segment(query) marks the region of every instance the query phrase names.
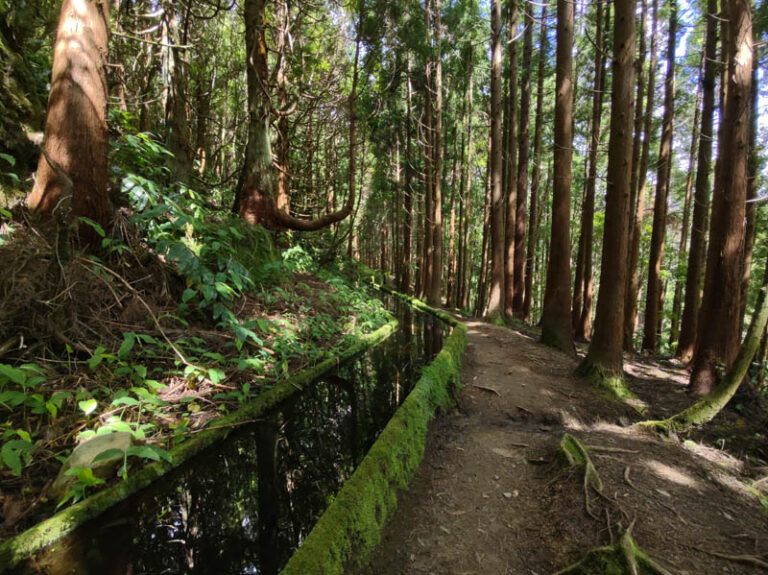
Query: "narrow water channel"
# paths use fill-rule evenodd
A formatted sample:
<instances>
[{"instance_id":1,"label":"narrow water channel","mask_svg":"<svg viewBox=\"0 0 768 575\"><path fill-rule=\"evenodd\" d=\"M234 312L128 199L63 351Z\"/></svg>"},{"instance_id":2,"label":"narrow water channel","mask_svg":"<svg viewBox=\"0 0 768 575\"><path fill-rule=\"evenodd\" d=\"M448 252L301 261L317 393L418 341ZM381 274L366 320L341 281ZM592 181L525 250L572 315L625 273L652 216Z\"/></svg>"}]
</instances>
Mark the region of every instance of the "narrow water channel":
<instances>
[{"instance_id":1,"label":"narrow water channel","mask_svg":"<svg viewBox=\"0 0 768 575\"><path fill-rule=\"evenodd\" d=\"M446 326L431 316L416 311L388 296L385 301L401 323L397 332L386 341L307 386L304 391L221 443L213 446L172 473L32 559L19 573L46 573L52 575L79 573L108 574L275 574L282 568L351 474L417 380L423 367L439 352Z\"/></svg>"}]
</instances>

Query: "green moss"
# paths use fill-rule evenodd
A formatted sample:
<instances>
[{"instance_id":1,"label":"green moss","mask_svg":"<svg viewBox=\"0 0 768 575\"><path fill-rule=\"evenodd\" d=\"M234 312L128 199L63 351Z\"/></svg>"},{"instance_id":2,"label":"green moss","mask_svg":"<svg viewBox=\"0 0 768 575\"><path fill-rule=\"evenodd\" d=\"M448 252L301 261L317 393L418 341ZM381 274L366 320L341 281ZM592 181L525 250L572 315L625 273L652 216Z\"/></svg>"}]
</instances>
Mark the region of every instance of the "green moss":
<instances>
[{"instance_id":1,"label":"green moss","mask_svg":"<svg viewBox=\"0 0 768 575\"><path fill-rule=\"evenodd\" d=\"M339 355L327 359L313 367L303 371L265 391L240 409L228 415L211 422L210 426L220 428L201 432L192 438L177 445L170 450L171 462L154 463L143 468L125 480L76 504L64 509L13 538L0 545L0 572L16 565L22 560L74 530L85 522L96 517L114 505L143 488L212 444L225 438L241 423L252 419L301 390L307 385L342 362L383 341L395 332L399 322L393 320L374 332L364 335L353 345Z\"/></svg>"},{"instance_id":2,"label":"green moss","mask_svg":"<svg viewBox=\"0 0 768 575\"><path fill-rule=\"evenodd\" d=\"M460 360L466 345L466 327L444 312L431 308L422 302L383 287L382 288L419 309L433 314L454 326L454 330L433 362L423 370L421 378L385 428L350 479L346 482L333 502L321 517L307 538L285 567L282 573L300 575L321 574L326 575L343 573L345 565L353 558L361 563L379 542L381 530L396 508L398 491L407 487L424 455L428 425L437 410L453 405L458 383Z\"/></svg>"},{"instance_id":3,"label":"green moss","mask_svg":"<svg viewBox=\"0 0 768 575\"><path fill-rule=\"evenodd\" d=\"M647 407L644 402L633 393L627 386L622 374L608 373L599 366L585 359L577 368L575 374L591 382L593 386L601 392L604 397L610 400L618 400L628 405L641 415L647 414Z\"/></svg>"},{"instance_id":4,"label":"green moss","mask_svg":"<svg viewBox=\"0 0 768 575\"><path fill-rule=\"evenodd\" d=\"M564 461L567 465L574 467L584 467L585 487L588 485L593 487L598 492L602 492L602 483L598 473L591 460L586 449L583 444L570 434L566 433L562 438L559 444L558 450L558 454Z\"/></svg>"},{"instance_id":5,"label":"green moss","mask_svg":"<svg viewBox=\"0 0 768 575\"><path fill-rule=\"evenodd\" d=\"M615 545L601 547L591 550L577 563L559 571L554 575L671 575L668 571L659 565L639 547L631 536L630 530L626 531Z\"/></svg>"}]
</instances>

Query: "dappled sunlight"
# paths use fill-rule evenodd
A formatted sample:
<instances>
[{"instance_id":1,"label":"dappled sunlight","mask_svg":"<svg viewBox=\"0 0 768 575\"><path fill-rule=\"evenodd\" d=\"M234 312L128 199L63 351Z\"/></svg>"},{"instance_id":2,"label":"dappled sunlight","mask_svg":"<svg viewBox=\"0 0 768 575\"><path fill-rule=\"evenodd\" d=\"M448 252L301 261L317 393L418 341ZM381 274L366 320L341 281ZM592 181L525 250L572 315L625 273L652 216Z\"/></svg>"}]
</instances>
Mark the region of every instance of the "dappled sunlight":
<instances>
[{"instance_id":1,"label":"dappled sunlight","mask_svg":"<svg viewBox=\"0 0 768 575\"><path fill-rule=\"evenodd\" d=\"M686 471L680 469L655 460L646 460L642 465L659 478L683 486L692 488L698 490L702 487L700 482L693 477Z\"/></svg>"},{"instance_id":2,"label":"dappled sunlight","mask_svg":"<svg viewBox=\"0 0 768 575\"><path fill-rule=\"evenodd\" d=\"M681 447L693 455L700 457L712 463L725 468L735 473L740 473L744 471L744 463L726 452L711 446L702 443L698 443L691 440L686 440L681 443Z\"/></svg>"}]
</instances>

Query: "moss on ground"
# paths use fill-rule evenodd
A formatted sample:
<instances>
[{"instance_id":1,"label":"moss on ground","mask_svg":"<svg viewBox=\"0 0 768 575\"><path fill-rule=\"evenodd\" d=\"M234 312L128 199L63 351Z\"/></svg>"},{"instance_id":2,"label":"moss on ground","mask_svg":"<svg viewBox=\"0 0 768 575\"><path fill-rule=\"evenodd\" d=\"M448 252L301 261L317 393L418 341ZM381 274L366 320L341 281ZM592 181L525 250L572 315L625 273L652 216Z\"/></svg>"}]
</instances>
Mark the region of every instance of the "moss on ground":
<instances>
[{"instance_id":1,"label":"moss on ground","mask_svg":"<svg viewBox=\"0 0 768 575\"><path fill-rule=\"evenodd\" d=\"M169 450L171 462L159 462L148 465L119 483L59 512L0 545L0 573L10 568L74 530L87 521L94 518L182 464L212 444L225 438L241 423L247 422L298 392L318 377L334 368L342 362L383 341L395 332L398 326L397 320L392 320L374 332L361 336L357 342L339 354L295 375L267 390L237 411L211 422L210 427L215 428L200 433Z\"/></svg>"},{"instance_id":2,"label":"moss on ground","mask_svg":"<svg viewBox=\"0 0 768 575\"><path fill-rule=\"evenodd\" d=\"M466 343L467 328L444 312L432 308L420 301L382 286L384 290L409 303L415 308L432 314L455 327L435 360L423 370L422 376L351 477L344 485L333 502L321 517L307 538L288 563L282 573L287 575L342 574L345 566L353 558L361 563L379 542L381 530L396 508L398 491L407 487L424 455L428 425L437 410L453 405L458 383L460 362Z\"/></svg>"},{"instance_id":3,"label":"moss on ground","mask_svg":"<svg viewBox=\"0 0 768 575\"><path fill-rule=\"evenodd\" d=\"M631 526L615 544L590 550L579 562L556 573L555 575L671 575L668 571L658 564L639 547L631 536Z\"/></svg>"},{"instance_id":4,"label":"moss on ground","mask_svg":"<svg viewBox=\"0 0 768 575\"><path fill-rule=\"evenodd\" d=\"M641 415L647 414L647 405L631 391L627 385L623 375L618 375L604 371L601 367L587 360L583 360L576 370L576 375L588 380L606 399L623 402L628 405Z\"/></svg>"}]
</instances>

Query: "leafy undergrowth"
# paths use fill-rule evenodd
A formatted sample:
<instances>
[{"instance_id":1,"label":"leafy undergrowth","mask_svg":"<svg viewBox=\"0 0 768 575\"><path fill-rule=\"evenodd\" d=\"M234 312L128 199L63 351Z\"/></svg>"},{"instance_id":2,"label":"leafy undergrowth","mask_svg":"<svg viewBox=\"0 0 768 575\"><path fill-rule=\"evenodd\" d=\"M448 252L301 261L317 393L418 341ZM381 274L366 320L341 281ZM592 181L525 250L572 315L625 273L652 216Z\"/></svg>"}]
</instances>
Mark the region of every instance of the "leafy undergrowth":
<instances>
[{"instance_id":1,"label":"leafy undergrowth","mask_svg":"<svg viewBox=\"0 0 768 575\"><path fill-rule=\"evenodd\" d=\"M312 247L298 244L278 254L268 233L259 228L249 228L187 187L158 185L152 157L166 153L150 137L142 134L122 137L114 155L127 154L116 177L132 205L119 209L109 233L90 220L50 229L34 226L20 210L15 216L3 211L0 232L0 265L6 272L0 276L0 496L2 519L0 539L10 537L60 505L65 505L130 474L147 460L166 459L168 448L208 427L219 416L237 409L276 382L332 356L391 319L379 300L346 281L337 270L317 268ZM73 447L92 436L129 431L134 445L123 459L123 466L104 480L87 468L73 468L74 486L57 502L47 491ZM90 227L101 241L99 248L81 252L70 233L73 225Z\"/></svg>"}]
</instances>

